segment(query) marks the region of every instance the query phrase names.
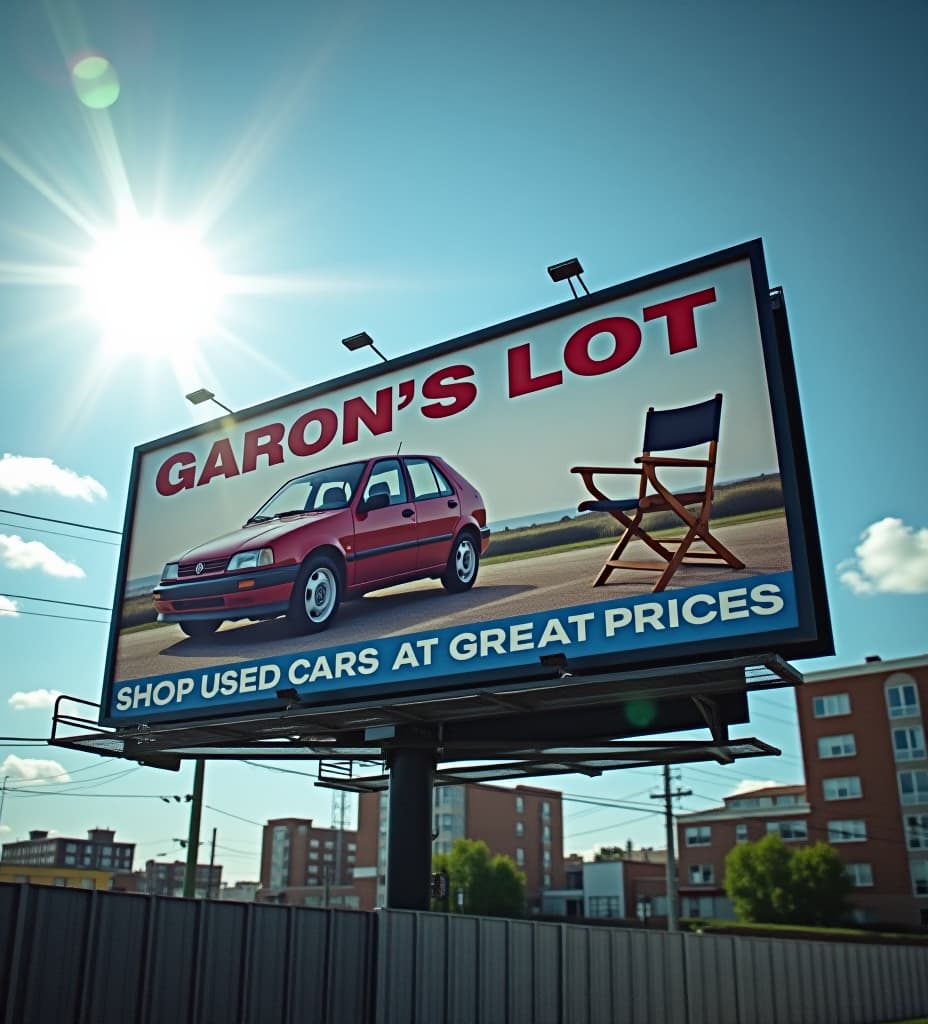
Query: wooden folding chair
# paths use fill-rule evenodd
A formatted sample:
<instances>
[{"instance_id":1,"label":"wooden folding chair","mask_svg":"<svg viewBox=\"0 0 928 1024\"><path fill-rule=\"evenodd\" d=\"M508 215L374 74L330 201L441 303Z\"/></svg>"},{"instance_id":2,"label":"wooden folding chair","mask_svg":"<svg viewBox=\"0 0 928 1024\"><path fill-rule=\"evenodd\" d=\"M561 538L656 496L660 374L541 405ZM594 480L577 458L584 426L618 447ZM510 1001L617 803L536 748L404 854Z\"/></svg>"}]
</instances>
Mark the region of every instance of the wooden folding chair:
<instances>
[{"instance_id":1,"label":"wooden folding chair","mask_svg":"<svg viewBox=\"0 0 928 1024\"><path fill-rule=\"evenodd\" d=\"M605 584L616 569L657 571L661 574L652 592L663 591L681 564L703 564L726 565L733 569L743 569L745 564L714 536L709 530L722 400L722 395L717 393L713 399L687 407L658 411L652 407L647 411L642 455L635 459L636 467L574 466L571 472L580 474L587 489L595 498L580 503L578 511L606 511L623 526L624 532L594 581L596 588ZM683 536L657 539L640 524L645 513L667 511L675 513L685 528ZM633 475L639 478L638 495L627 499L612 499L593 480L598 475ZM706 471L701 489L674 494L664 483L666 469L698 469ZM640 539L661 561L636 561L622 558L624 551L633 538ZM707 456L701 459L652 454L671 452L698 445L708 446ZM690 550L695 541L701 541L707 549ZM698 506L695 514L689 509Z\"/></svg>"}]
</instances>

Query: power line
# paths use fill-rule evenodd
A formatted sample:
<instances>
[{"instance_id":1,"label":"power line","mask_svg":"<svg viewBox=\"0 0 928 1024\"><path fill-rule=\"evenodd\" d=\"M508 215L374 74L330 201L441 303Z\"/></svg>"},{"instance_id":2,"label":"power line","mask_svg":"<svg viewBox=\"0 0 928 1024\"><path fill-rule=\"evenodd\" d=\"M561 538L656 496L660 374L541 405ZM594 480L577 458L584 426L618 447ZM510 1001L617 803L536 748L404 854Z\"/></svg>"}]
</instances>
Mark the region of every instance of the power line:
<instances>
[{"instance_id":1,"label":"power line","mask_svg":"<svg viewBox=\"0 0 928 1024\"><path fill-rule=\"evenodd\" d=\"M109 620L98 620L77 616L69 616L46 613L22 609L18 609L8 617L16 617L20 615L28 615L68 621L73 621L86 622L109 625Z\"/></svg>"},{"instance_id":2,"label":"power line","mask_svg":"<svg viewBox=\"0 0 928 1024\"><path fill-rule=\"evenodd\" d=\"M118 536L122 536L122 531L115 530L72 521L68 521L59 519L18 512L18 511L0 508L0 514L12 515L14 516L78 528L93 531L106 533Z\"/></svg>"},{"instance_id":3,"label":"power line","mask_svg":"<svg viewBox=\"0 0 928 1024\"><path fill-rule=\"evenodd\" d=\"M89 537L84 537L77 535L50 530L44 528L31 526L27 524L14 523L0 520L0 526L10 527L14 529L31 531L30 532L81 540L82 541L102 544L108 546L118 547L120 543L101 538Z\"/></svg>"},{"instance_id":4,"label":"power line","mask_svg":"<svg viewBox=\"0 0 928 1024\"><path fill-rule=\"evenodd\" d=\"M18 594L7 591L3 591L3 596L14 599L56 604L88 609L106 611L112 611L112 606L100 606L84 603L74 602L56 599L51 599Z\"/></svg>"}]
</instances>

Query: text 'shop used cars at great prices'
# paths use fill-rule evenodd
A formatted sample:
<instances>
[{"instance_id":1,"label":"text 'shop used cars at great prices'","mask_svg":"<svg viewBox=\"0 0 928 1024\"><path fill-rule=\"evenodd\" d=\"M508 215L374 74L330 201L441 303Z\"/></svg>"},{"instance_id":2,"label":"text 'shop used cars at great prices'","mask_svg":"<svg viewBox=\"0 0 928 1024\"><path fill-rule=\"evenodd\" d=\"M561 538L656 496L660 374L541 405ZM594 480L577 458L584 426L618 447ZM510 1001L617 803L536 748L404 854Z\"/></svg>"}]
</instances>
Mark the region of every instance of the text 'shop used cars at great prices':
<instances>
[{"instance_id":1,"label":"text 'shop used cars at great prices'","mask_svg":"<svg viewBox=\"0 0 928 1024\"><path fill-rule=\"evenodd\" d=\"M153 595L159 621L177 623L188 636L200 638L213 634L224 620L257 619L286 615L296 629L305 633L323 630L331 623L343 598L413 580L437 577L448 591L464 591L473 586L489 537L483 500L479 492L440 457L422 455L402 455L356 461L299 476L284 484L240 529L194 547L166 565Z\"/></svg>"}]
</instances>

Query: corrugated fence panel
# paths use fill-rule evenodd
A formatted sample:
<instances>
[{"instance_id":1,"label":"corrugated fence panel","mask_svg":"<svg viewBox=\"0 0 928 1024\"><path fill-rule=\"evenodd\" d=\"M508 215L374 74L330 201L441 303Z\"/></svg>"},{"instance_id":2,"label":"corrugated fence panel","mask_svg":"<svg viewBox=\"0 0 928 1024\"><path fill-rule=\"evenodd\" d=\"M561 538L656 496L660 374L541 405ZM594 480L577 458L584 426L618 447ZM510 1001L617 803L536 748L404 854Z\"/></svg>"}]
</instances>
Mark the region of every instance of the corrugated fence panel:
<instances>
[{"instance_id":1,"label":"corrugated fence panel","mask_svg":"<svg viewBox=\"0 0 928 1024\"><path fill-rule=\"evenodd\" d=\"M508 992L508 1020L513 1024L533 1024L535 1018L534 926L529 922L509 921L507 927L507 953L510 982Z\"/></svg>"},{"instance_id":2,"label":"corrugated fence panel","mask_svg":"<svg viewBox=\"0 0 928 1024\"><path fill-rule=\"evenodd\" d=\"M863 1024L922 1016L928 1011L928 948L672 934L591 926L385 911L376 914L176 899L0 883L0 1020L5 1024L248 1024L314 1022L321 1024L598 1024Z\"/></svg>"},{"instance_id":3,"label":"corrugated fence panel","mask_svg":"<svg viewBox=\"0 0 928 1024\"><path fill-rule=\"evenodd\" d=\"M8 1019L16 1024L46 1024L50 1021L71 1021L80 1019L82 1001L86 988L87 943L93 893L74 889L33 887L24 895L27 902L18 967L22 978ZM50 966L54 973L51 984Z\"/></svg>"},{"instance_id":4,"label":"corrugated fence panel","mask_svg":"<svg viewBox=\"0 0 928 1024\"><path fill-rule=\"evenodd\" d=\"M616 1018L616 1007L613 999L611 943L610 929L594 928L589 931L589 956L588 975L590 987L591 1024L613 1024Z\"/></svg>"},{"instance_id":5,"label":"corrugated fence panel","mask_svg":"<svg viewBox=\"0 0 928 1024\"><path fill-rule=\"evenodd\" d=\"M687 1019L689 1024L740 1024L736 986L737 977L732 940L727 937L695 934L683 936L683 945L685 964Z\"/></svg>"},{"instance_id":6,"label":"corrugated fence panel","mask_svg":"<svg viewBox=\"0 0 928 1024\"><path fill-rule=\"evenodd\" d=\"M196 943L198 921L197 904L190 900L144 898L150 905L150 943L148 955L148 1016L143 1018L152 1024L163 1022L175 1022L183 1024L193 1019L194 980L197 976Z\"/></svg>"},{"instance_id":7,"label":"corrugated fence panel","mask_svg":"<svg viewBox=\"0 0 928 1024\"><path fill-rule=\"evenodd\" d=\"M505 921L489 918L479 918L479 970L478 993L478 1015L476 1019L481 1024L501 1024L507 1020L507 996L508 968L506 959L507 943L507 925Z\"/></svg>"},{"instance_id":8,"label":"corrugated fence panel","mask_svg":"<svg viewBox=\"0 0 928 1024\"><path fill-rule=\"evenodd\" d=\"M377 992L377 1024L413 1024L414 1018L413 1008L416 990L415 979L415 953L417 917L414 913L389 912L378 912Z\"/></svg>"},{"instance_id":9,"label":"corrugated fence panel","mask_svg":"<svg viewBox=\"0 0 928 1024\"><path fill-rule=\"evenodd\" d=\"M561 1019L562 982L563 972L561 937L562 925L546 923L538 923L533 925L534 936L533 959L534 992L535 1004L535 1024L557 1024Z\"/></svg>"},{"instance_id":10,"label":"corrugated fence panel","mask_svg":"<svg viewBox=\"0 0 928 1024\"><path fill-rule=\"evenodd\" d=\"M289 946L289 908L269 905L247 905L247 936L243 976L244 1000L240 1019L243 1024L264 1024L268 1021L283 1022L293 1019L289 1011L289 990L291 975L303 969L303 965L292 961Z\"/></svg>"},{"instance_id":11,"label":"corrugated fence panel","mask_svg":"<svg viewBox=\"0 0 928 1024\"><path fill-rule=\"evenodd\" d=\"M448 920L449 935L448 948L449 953L447 969L448 1003L447 1021L451 1024L472 1024L477 1018L477 994L479 983L478 958L478 943L479 923L477 918L449 915Z\"/></svg>"},{"instance_id":12,"label":"corrugated fence panel","mask_svg":"<svg viewBox=\"0 0 928 1024\"><path fill-rule=\"evenodd\" d=\"M147 949L147 912L139 913L138 898L130 894L97 894L92 902L91 958L88 967L88 989L84 1002L84 1019L100 1024L120 1024L138 1019L145 972Z\"/></svg>"}]
</instances>

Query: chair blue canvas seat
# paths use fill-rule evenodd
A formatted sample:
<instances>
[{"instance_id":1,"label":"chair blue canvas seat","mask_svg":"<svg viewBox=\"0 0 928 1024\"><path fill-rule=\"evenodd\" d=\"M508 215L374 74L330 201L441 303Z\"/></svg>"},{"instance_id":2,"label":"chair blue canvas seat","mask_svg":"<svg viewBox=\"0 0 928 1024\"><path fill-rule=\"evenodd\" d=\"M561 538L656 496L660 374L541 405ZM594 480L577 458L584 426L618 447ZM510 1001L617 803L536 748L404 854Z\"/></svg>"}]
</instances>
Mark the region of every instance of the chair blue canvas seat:
<instances>
[{"instance_id":1,"label":"chair blue canvas seat","mask_svg":"<svg viewBox=\"0 0 928 1024\"><path fill-rule=\"evenodd\" d=\"M607 512L624 528L619 540L593 582L596 587L604 585L617 569L656 571L661 573L651 592L662 591L682 564L723 565L733 569L743 569L745 564L712 534L709 528L723 395L717 393L712 399L689 406L658 411L651 407L647 411L642 454L634 459L635 467L573 466L571 472L579 474L592 498L580 502L578 511ZM684 531L680 536L657 538L642 526L642 519L647 512L671 512L680 520ZM614 498L603 490L599 480L606 477L630 476L638 479L637 493L634 497ZM681 469L701 472L703 479L702 487L681 492L669 489L666 478ZM633 538L641 540L660 560L631 560L622 556ZM665 454L698 447L706 448L706 457L696 458ZM701 547L692 549L695 542L701 542Z\"/></svg>"}]
</instances>

